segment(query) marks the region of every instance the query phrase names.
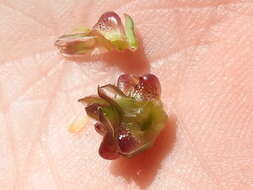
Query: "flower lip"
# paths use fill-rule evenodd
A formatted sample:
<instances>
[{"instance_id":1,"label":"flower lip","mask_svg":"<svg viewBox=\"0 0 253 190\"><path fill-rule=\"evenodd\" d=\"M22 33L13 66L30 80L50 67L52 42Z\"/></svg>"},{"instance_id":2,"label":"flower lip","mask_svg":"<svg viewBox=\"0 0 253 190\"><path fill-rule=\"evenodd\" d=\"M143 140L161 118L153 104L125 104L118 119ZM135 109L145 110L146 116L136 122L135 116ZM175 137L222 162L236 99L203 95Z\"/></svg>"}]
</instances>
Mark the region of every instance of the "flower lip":
<instances>
[{"instance_id":1,"label":"flower lip","mask_svg":"<svg viewBox=\"0 0 253 190\"><path fill-rule=\"evenodd\" d=\"M117 145L114 140L112 136L108 133L104 136L104 137L102 142L99 148L99 152L100 156L104 158L105 159L111 160L116 159L119 157L119 154L117 153L118 149Z\"/></svg>"},{"instance_id":2,"label":"flower lip","mask_svg":"<svg viewBox=\"0 0 253 190\"><path fill-rule=\"evenodd\" d=\"M118 135L118 141L119 147L121 152L119 153L124 154L128 154L130 152L134 151L134 150L138 143L136 139L132 136L128 130L124 129L122 129Z\"/></svg>"}]
</instances>

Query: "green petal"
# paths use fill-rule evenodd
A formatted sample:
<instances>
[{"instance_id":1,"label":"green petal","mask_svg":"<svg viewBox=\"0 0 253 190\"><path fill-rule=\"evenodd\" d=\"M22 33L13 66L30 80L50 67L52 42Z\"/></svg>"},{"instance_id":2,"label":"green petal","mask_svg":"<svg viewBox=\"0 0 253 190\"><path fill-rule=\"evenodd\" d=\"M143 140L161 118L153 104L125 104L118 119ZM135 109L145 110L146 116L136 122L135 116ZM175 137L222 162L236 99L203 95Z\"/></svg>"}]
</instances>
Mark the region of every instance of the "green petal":
<instances>
[{"instance_id":1,"label":"green petal","mask_svg":"<svg viewBox=\"0 0 253 190\"><path fill-rule=\"evenodd\" d=\"M133 20L129 15L125 14L124 13L125 19L125 24L124 29L125 27L125 32L128 44L130 49L132 50L136 50L138 47L138 41L137 41L134 29L134 24Z\"/></svg>"},{"instance_id":2,"label":"green petal","mask_svg":"<svg viewBox=\"0 0 253 190\"><path fill-rule=\"evenodd\" d=\"M87 53L92 51L96 45L96 38L98 37L90 35L90 33L72 33L74 34L69 34L60 36L56 42L55 43L55 44L63 55L67 56L70 55L78 55Z\"/></svg>"},{"instance_id":3,"label":"green petal","mask_svg":"<svg viewBox=\"0 0 253 190\"><path fill-rule=\"evenodd\" d=\"M80 102L84 104L93 104L97 103L95 104L105 105L109 105L109 103L103 99L99 97L95 96L89 96L82 98L78 100Z\"/></svg>"},{"instance_id":4,"label":"green petal","mask_svg":"<svg viewBox=\"0 0 253 190\"><path fill-rule=\"evenodd\" d=\"M115 136L115 132L118 130L120 122L120 116L117 110L114 106L106 106L108 107L103 107L101 108L102 112L100 114L99 121L105 125L103 126L105 126L109 129L112 134L112 136Z\"/></svg>"},{"instance_id":5,"label":"green petal","mask_svg":"<svg viewBox=\"0 0 253 190\"><path fill-rule=\"evenodd\" d=\"M81 33L88 34L92 31L88 28L83 26L78 26L80 27L75 28L73 32L76 33Z\"/></svg>"}]
</instances>

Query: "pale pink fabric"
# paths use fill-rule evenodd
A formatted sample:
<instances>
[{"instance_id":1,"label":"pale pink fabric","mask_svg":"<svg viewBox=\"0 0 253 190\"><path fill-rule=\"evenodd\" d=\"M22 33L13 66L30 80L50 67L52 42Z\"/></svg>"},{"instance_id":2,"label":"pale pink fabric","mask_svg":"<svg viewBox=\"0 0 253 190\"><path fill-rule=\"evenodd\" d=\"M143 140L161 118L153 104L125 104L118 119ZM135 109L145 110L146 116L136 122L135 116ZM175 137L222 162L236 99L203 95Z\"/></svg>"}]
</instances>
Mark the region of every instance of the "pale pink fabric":
<instances>
[{"instance_id":1,"label":"pale pink fabric","mask_svg":"<svg viewBox=\"0 0 253 190\"><path fill-rule=\"evenodd\" d=\"M24 0L0 0L0 176L0 190L9 190L134 190L140 188L166 190L253 190L253 65L252 61L253 39L253 5L251 0L116 0ZM132 160L105 161L97 153L101 138L94 130L92 121L89 122L81 133L74 135L69 133L67 128L76 115L85 110L76 100L81 97L94 93L98 84L114 82L118 75L137 64L138 72L151 72L160 77L163 91L162 97L166 110L172 119L170 126L176 128L176 133L170 128L166 129L153 149ZM134 18L139 37L142 42L142 49L135 55L112 55L98 60L77 62L64 59L58 55L53 44L58 35L71 31L76 25L92 26L104 11L114 10L121 15L126 12ZM177 137L172 146L171 139L173 135Z\"/></svg>"}]
</instances>

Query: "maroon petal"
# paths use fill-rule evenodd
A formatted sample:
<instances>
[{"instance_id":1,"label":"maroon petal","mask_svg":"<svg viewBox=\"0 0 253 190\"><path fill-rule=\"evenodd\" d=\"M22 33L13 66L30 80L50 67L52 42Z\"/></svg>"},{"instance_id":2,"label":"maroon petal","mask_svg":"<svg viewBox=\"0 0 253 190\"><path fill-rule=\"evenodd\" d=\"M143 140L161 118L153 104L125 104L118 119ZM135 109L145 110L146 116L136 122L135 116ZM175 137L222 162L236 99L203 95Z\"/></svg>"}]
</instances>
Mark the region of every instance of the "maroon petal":
<instances>
[{"instance_id":1,"label":"maroon petal","mask_svg":"<svg viewBox=\"0 0 253 190\"><path fill-rule=\"evenodd\" d=\"M114 138L115 134L115 129L113 128L118 127L115 125L118 125L118 121L111 121L106 117L105 116L101 108L100 108L98 112L99 112L99 118L98 120L105 126L107 133L110 133ZM113 122L115 123L112 123Z\"/></svg>"},{"instance_id":2,"label":"maroon petal","mask_svg":"<svg viewBox=\"0 0 253 190\"><path fill-rule=\"evenodd\" d=\"M118 142L120 150L120 153L124 154L128 154L134 151L138 145L138 142L137 141L128 130L124 129L120 131L118 135Z\"/></svg>"},{"instance_id":3,"label":"maroon petal","mask_svg":"<svg viewBox=\"0 0 253 190\"><path fill-rule=\"evenodd\" d=\"M128 96L132 93L135 87L138 83L139 82L139 78L133 75L125 74L123 74L119 76L117 83L117 87L122 91Z\"/></svg>"},{"instance_id":4,"label":"maroon petal","mask_svg":"<svg viewBox=\"0 0 253 190\"><path fill-rule=\"evenodd\" d=\"M124 97L125 95L122 91L117 88L116 86L109 84L110 85L106 85L104 86L98 87L98 95L102 98L108 102L114 107L115 107L120 114L124 113L123 112L121 108L115 100L118 97L116 96Z\"/></svg>"},{"instance_id":5,"label":"maroon petal","mask_svg":"<svg viewBox=\"0 0 253 190\"><path fill-rule=\"evenodd\" d=\"M161 90L161 88L160 83L158 79L155 75L151 74L148 74L144 75L139 78L139 82L135 89L137 94L138 93L143 97L140 99L147 99L160 98Z\"/></svg>"},{"instance_id":6,"label":"maroon petal","mask_svg":"<svg viewBox=\"0 0 253 190\"><path fill-rule=\"evenodd\" d=\"M124 34L123 30L124 32L123 26L120 17L114 12L110 11L103 14L99 19L97 23L93 26L93 30L96 30L100 32L101 32L106 38L107 34L114 33Z\"/></svg>"},{"instance_id":7,"label":"maroon petal","mask_svg":"<svg viewBox=\"0 0 253 190\"><path fill-rule=\"evenodd\" d=\"M119 157L117 144L115 142L113 138L110 133L107 133L104 137L99 149L99 152L100 156L104 158L105 159L111 160L115 159Z\"/></svg>"},{"instance_id":8,"label":"maroon petal","mask_svg":"<svg viewBox=\"0 0 253 190\"><path fill-rule=\"evenodd\" d=\"M99 87L107 91L109 95L109 91L111 94L111 98L114 97L118 96L123 97L127 96L117 87L113 85L109 84L107 85L106 85Z\"/></svg>"},{"instance_id":9,"label":"maroon petal","mask_svg":"<svg viewBox=\"0 0 253 190\"><path fill-rule=\"evenodd\" d=\"M95 119L95 120L99 120L99 111L101 107L101 105L99 104L92 104L85 107L85 108L87 115Z\"/></svg>"},{"instance_id":10,"label":"maroon petal","mask_svg":"<svg viewBox=\"0 0 253 190\"><path fill-rule=\"evenodd\" d=\"M97 122L94 127L95 127L95 129L100 135L104 136L106 134L107 130L105 126L103 126L105 125L99 122Z\"/></svg>"}]
</instances>

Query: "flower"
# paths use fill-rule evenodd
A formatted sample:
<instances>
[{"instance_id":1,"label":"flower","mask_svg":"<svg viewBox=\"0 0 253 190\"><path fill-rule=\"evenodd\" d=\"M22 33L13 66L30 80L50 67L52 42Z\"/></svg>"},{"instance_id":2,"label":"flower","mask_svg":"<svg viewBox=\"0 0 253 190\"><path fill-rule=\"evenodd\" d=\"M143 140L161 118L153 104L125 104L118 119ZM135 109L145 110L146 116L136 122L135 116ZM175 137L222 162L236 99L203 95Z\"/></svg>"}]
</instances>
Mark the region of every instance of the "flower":
<instances>
[{"instance_id":1,"label":"flower","mask_svg":"<svg viewBox=\"0 0 253 190\"><path fill-rule=\"evenodd\" d=\"M124 27L119 16L114 12L106 12L99 18L98 22L94 25L92 29L82 28L77 32L70 34L60 36L55 43L59 50L62 55L67 56L75 56L82 55L90 53L91 55L105 52L115 50L121 51L127 49L134 51L138 48L138 44L135 33L134 28L134 23L132 19L128 14L124 14L125 18L125 24Z\"/></svg>"},{"instance_id":2,"label":"flower","mask_svg":"<svg viewBox=\"0 0 253 190\"><path fill-rule=\"evenodd\" d=\"M118 77L117 85L108 84L103 86L98 86L98 96L88 96L78 100L86 105L85 109L87 113L87 115L96 120L95 130L104 137L99 149L99 154L106 159L116 159L121 155L130 158L140 152L152 146L156 139L167 122L168 118L164 110L160 100L161 88L158 78L152 74L148 74L141 76L124 74Z\"/></svg>"}]
</instances>

